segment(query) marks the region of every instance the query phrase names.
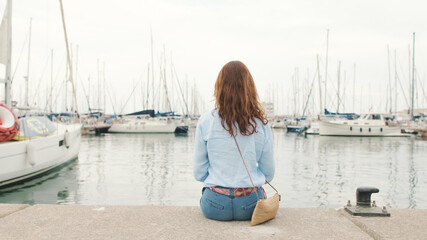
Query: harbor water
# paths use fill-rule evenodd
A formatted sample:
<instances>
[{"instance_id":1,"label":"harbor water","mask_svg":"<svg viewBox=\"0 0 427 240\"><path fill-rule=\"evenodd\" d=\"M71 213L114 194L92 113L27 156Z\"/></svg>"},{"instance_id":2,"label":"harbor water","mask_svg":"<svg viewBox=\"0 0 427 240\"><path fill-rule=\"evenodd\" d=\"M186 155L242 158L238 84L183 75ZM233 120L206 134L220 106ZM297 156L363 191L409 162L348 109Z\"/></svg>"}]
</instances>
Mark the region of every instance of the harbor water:
<instances>
[{"instance_id":1,"label":"harbor water","mask_svg":"<svg viewBox=\"0 0 427 240\"><path fill-rule=\"evenodd\" d=\"M194 144L194 129L188 135L158 134L107 134L100 136L83 136L79 157L61 168L50 172L38 178L0 190L0 203L51 204L128 205L155 205L198 206L203 184L194 180L192 170ZM366 138L354 137L298 136L282 130L273 130L276 167L275 177L272 183L282 195L281 207L303 208L310 207L340 208L350 200L355 203L355 189L360 186L375 186L381 191L371 197L378 205L390 208L404 208L427 209L427 142L414 137ZM266 186L267 193L273 192Z\"/></svg>"}]
</instances>

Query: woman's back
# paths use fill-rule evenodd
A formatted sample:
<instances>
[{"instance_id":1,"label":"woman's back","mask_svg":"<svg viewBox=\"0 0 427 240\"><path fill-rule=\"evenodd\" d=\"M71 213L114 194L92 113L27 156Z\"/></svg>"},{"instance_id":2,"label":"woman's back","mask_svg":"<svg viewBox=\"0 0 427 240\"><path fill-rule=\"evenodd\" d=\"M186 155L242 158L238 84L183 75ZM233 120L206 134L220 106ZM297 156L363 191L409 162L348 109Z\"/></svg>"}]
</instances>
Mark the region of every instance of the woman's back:
<instances>
[{"instance_id":1,"label":"woman's back","mask_svg":"<svg viewBox=\"0 0 427 240\"><path fill-rule=\"evenodd\" d=\"M205 187L218 186L233 188L244 187L252 187L252 185L239 154L236 144L232 136L223 127L217 111L213 110L204 114L200 117L196 132L195 167L194 175L197 180L204 181ZM269 125L262 124L261 120L256 119L257 127L255 132L248 136L243 136L238 130L236 138L255 186L262 186L266 180L271 181L274 175L274 161L270 161L273 157L273 149L271 131ZM207 156L209 160L209 166L200 167L206 159L202 156Z\"/></svg>"}]
</instances>

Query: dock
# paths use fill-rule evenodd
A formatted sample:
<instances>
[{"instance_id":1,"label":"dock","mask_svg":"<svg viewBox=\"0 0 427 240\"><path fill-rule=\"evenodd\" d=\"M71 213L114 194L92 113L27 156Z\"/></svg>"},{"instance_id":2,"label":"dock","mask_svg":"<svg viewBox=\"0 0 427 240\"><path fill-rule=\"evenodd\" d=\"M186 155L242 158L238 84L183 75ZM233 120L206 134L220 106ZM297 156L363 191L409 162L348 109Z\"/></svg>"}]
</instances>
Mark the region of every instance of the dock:
<instances>
[{"instance_id":1,"label":"dock","mask_svg":"<svg viewBox=\"0 0 427 240\"><path fill-rule=\"evenodd\" d=\"M197 206L101 206L75 205L36 205L14 204L0 204L0 239L4 240L15 239L140 239L274 239L425 239L427 235L427 210L421 209L389 209L391 217L352 217L342 209L310 208L280 208L276 218L264 224L251 227L249 221L241 221L223 222L206 219Z\"/></svg>"}]
</instances>

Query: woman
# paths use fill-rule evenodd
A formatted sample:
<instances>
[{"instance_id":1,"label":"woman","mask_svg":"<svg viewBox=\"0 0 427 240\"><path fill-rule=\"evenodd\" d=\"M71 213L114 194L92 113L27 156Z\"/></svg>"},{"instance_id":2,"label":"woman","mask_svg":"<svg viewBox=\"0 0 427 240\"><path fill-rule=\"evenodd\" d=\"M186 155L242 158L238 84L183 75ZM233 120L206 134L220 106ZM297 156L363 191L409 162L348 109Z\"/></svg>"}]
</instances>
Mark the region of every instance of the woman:
<instances>
[{"instance_id":1,"label":"woman","mask_svg":"<svg viewBox=\"0 0 427 240\"><path fill-rule=\"evenodd\" d=\"M202 212L207 218L224 221L237 220L250 220L257 201L257 193L260 199L266 198L262 185L267 181L269 182L273 179L275 167L273 156L272 134L263 110L259 102L257 93L253 79L247 67L241 61L233 61L226 64L221 70L216 81L214 95L216 99L216 109L201 116L198 122L195 139L194 175L197 180L204 183L200 204ZM239 147L253 182L256 187L254 188L246 170L238 149L236 141Z\"/></svg>"}]
</instances>

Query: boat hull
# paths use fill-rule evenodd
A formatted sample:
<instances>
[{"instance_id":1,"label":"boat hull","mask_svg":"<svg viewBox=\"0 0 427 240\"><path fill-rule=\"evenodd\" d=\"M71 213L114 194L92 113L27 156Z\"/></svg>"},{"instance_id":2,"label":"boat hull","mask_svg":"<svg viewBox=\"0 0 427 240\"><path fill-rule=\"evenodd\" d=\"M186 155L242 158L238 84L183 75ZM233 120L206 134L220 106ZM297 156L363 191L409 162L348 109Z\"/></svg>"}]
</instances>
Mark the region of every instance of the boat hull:
<instances>
[{"instance_id":1,"label":"boat hull","mask_svg":"<svg viewBox=\"0 0 427 240\"><path fill-rule=\"evenodd\" d=\"M108 132L113 133L175 133L175 131L177 127L177 125L173 124L148 124L145 122L139 122L119 123L115 123L109 128Z\"/></svg>"},{"instance_id":2,"label":"boat hull","mask_svg":"<svg viewBox=\"0 0 427 240\"><path fill-rule=\"evenodd\" d=\"M22 141L12 141L0 143L0 188L37 176L78 157L81 139L81 124L72 124L68 125L58 124L58 129L56 133L46 137L40 137L35 139Z\"/></svg>"},{"instance_id":3,"label":"boat hull","mask_svg":"<svg viewBox=\"0 0 427 240\"><path fill-rule=\"evenodd\" d=\"M108 133L108 131L111 126L112 125L105 124L101 125L102 124L98 125L84 125L82 128L82 135L87 135L92 134L99 135L104 133Z\"/></svg>"},{"instance_id":4,"label":"boat hull","mask_svg":"<svg viewBox=\"0 0 427 240\"><path fill-rule=\"evenodd\" d=\"M317 122L313 122L312 124L311 122L310 129L309 127L306 131L306 134L311 135L319 135L319 123Z\"/></svg>"},{"instance_id":5,"label":"boat hull","mask_svg":"<svg viewBox=\"0 0 427 240\"><path fill-rule=\"evenodd\" d=\"M348 136L371 137L403 137L407 135L401 133L400 127L391 127L384 125L369 125L371 126L364 125L342 124L330 122L319 122L319 135L324 136Z\"/></svg>"},{"instance_id":6,"label":"boat hull","mask_svg":"<svg viewBox=\"0 0 427 240\"><path fill-rule=\"evenodd\" d=\"M296 133L300 132L302 128L301 126L294 126L288 125L286 126L287 132L291 132Z\"/></svg>"},{"instance_id":7,"label":"boat hull","mask_svg":"<svg viewBox=\"0 0 427 240\"><path fill-rule=\"evenodd\" d=\"M108 126L98 127L95 128L95 134L98 135L104 133L108 133L108 131L111 126L109 124Z\"/></svg>"},{"instance_id":8,"label":"boat hull","mask_svg":"<svg viewBox=\"0 0 427 240\"><path fill-rule=\"evenodd\" d=\"M184 134L188 133L189 127L187 126L177 126L174 133L179 134Z\"/></svg>"}]
</instances>

